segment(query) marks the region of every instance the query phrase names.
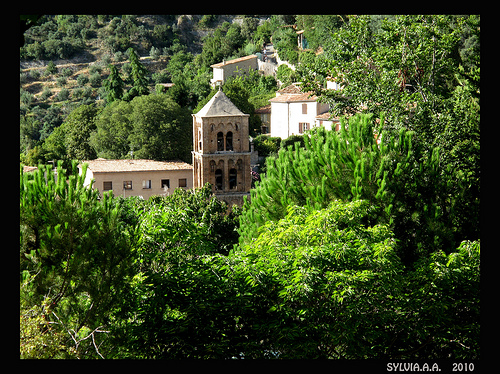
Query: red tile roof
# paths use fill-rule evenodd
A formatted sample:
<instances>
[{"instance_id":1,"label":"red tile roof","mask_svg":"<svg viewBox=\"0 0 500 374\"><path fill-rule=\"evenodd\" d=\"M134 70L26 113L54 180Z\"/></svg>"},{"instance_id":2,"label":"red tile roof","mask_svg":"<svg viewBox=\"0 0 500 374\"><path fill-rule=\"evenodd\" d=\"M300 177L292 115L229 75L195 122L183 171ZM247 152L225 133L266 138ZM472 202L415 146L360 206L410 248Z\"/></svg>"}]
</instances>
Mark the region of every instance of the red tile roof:
<instances>
[{"instance_id":1,"label":"red tile roof","mask_svg":"<svg viewBox=\"0 0 500 374\"><path fill-rule=\"evenodd\" d=\"M270 99L269 102L275 102L279 103L279 102L283 103L290 102L312 102L317 100L317 97L315 95L309 96L313 93L311 92L305 92L307 93L293 94L283 94L274 98Z\"/></svg>"},{"instance_id":2,"label":"red tile roof","mask_svg":"<svg viewBox=\"0 0 500 374\"><path fill-rule=\"evenodd\" d=\"M242 57L227 61L223 61L223 62L211 65L210 67L215 68L219 68L229 64L232 64L255 58L257 58L257 55L250 55Z\"/></svg>"},{"instance_id":3,"label":"red tile roof","mask_svg":"<svg viewBox=\"0 0 500 374\"><path fill-rule=\"evenodd\" d=\"M111 160L99 158L95 160L85 160L80 164L88 163L89 169L93 172L117 172L140 171L155 171L178 170L192 170L193 166L181 161L158 161L143 159L125 159Z\"/></svg>"}]
</instances>

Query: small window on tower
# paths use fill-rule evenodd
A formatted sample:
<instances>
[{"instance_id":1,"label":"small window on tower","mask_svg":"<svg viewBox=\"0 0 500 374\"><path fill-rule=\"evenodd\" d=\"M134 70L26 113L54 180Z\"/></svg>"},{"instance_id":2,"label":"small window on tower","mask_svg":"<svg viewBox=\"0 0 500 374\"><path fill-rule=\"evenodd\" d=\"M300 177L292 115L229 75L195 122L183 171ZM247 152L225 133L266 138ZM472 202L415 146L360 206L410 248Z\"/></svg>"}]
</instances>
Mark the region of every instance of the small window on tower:
<instances>
[{"instance_id":1,"label":"small window on tower","mask_svg":"<svg viewBox=\"0 0 500 374\"><path fill-rule=\"evenodd\" d=\"M221 132L220 131L217 135L217 151L224 151L224 144L223 133Z\"/></svg>"},{"instance_id":2,"label":"small window on tower","mask_svg":"<svg viewBox=\"0 0 500 374\"><path fill-rule=\"evenodd\" d=\"M233 135L231 131L229 131L226 136L226 151L232 151L233 149Z\"/></svg>"},{"instance_id":3,"label":"small window on tower","mask_svg":"<svg viewBox=\"0 0 500 374\"><path fill-rule=\"evenodd\" d=\"M237 187L237 170L233 168L229 170L229 188L232 189L236 189Z\"/></svg>"},{"instance_id":4,"label":"small window on tower","mask_svg":"<svg viewBox=\"0 0 500 374\"><path fill-rule=\"evenodd\" d=\"M222 190L223 178L222 171L221 169L217 169L215 172L215 189L218 190Z\"/></svg>"}]
</instances>

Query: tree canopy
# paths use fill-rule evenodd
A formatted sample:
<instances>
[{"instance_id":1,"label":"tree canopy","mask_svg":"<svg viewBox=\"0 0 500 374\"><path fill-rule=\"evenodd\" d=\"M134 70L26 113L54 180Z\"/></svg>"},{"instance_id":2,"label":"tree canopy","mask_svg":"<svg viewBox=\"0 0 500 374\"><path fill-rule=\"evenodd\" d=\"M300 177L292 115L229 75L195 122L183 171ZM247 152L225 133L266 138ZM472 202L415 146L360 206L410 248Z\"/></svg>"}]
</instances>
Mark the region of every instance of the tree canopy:
<instances>
[{"instance_id":1,"label":"tree canopy","mask_svg":"<svg viewBox=\"0 0 500 374\"><path fill-rule=\"evenodd\" d=\"M85 41L95 33L118 61L91 65L88 80L82 76L78 93L63 88L72 71L60 71L54 63L42 74L56 80L63 94L45 91L43 97L55 96L60 102L46 110L39 106L41 95L22 92L21 150L30 149L23 158L39 168L33 171L20 170L20 349L21 358L235 359L250 358L306 359L317 358L397 360L477 360L480 355L480 240L479 217L480 187L480 16L422 15L373 15L369 16L275 15L260 24L255 16L239 17L239 22L222 22L222 16L177 16L158 16L174 25L146 27L134 16L63 16L44 17L26 36L28 45L20 50L24 56L65 53L69 35ZM282 67L280 78L301 81L303 89L313 91L341 121L339 132L319 127L288 139L255 136L256 147L268 157L243 208L229 207L212 194L210 185L191 191L179 189L167 196L117 198L84 185L87 165L78 170L76 159L134 157L191 161L192 111L197 111L211 98L209 64L252 51L271 39L282 57L295 64L294 74ZM251 73L229 79L221 88L242 112L249 113L275 94L276 80ZM130 63L117 64L126 48L139 46L165 62L166 68L152 75L155 82L173 82L175 86L149 94L149 73L136 52L130 51ZM217 22L222 23L206 36L198 54L184 44L192 40L186 32L194 22L205 31ZM21 80L27 89L36 75L24 71ZM340 91L324 89L327 79L341 83ZM295 29L303 30L304 44L298 49ZM42 162L58 160L56 169ZM255 135L259 125L250 118ZM83 102L71 101L80 94Z\"/></svg>"}]
</instances>

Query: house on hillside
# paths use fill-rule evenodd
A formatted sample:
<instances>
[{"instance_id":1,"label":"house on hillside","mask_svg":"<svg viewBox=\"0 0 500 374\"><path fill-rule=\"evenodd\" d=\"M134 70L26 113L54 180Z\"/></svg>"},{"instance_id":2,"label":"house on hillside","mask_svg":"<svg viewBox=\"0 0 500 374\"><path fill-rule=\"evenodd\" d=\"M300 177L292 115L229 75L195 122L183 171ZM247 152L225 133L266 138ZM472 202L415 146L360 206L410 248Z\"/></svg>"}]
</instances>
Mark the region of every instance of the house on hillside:
<instances>
[{"instance_id":1,"label":"house on hillside","mask_svg":"<svg viewBox=\"0 0 500 374\"><path fill-rule=\"evenodd\" d=\"M227 61L224 60L220 63L214 64L210 66L213 68L213 77L210 82L212 87L214 87L218 84L223 84L230 77L239 74L244 74L248 73L249 69L258 70L259 68L258 63L258 59L257 55L254 54L246 56Z\"/></svg>"},{"instance_id":2,"label":"house on hillside","mask_svg":"<svg viewBox=\"0 0 500 374\"><path fill-rule=\"evenodd\" d=\"M82 169L82 164L87 162L88 166L84 185L90 185L91 179L95 179L94 188L98 189L101 194L107 191L113 191L114 196L121 196L125 197L134 196L142 196L145 200L154 195L167 195L172 193L175 188L193 189L193 167L185 162L179 161L157 161L141 159L111 160L100 158L93 160L84 161L78 167L81 175Z\"/></svg>"},{"instance_id":3,"label":"house on hillside","mask_svg":"<svg viewBox=\"0 0 500 374\"><path fill-rule=\"evenodd\" d=\"M302 92L297 84L293 84L276 92L276 97L269 100L271 104L270 129L270 135L273 137L280 137L284 139L292 135L302 134L316 125L322 123L328 126L329 116L317 118L319 116L328 113L329 108L328 104L318 102L317 97L310 92Z\"/></svg>"}]
</instances>

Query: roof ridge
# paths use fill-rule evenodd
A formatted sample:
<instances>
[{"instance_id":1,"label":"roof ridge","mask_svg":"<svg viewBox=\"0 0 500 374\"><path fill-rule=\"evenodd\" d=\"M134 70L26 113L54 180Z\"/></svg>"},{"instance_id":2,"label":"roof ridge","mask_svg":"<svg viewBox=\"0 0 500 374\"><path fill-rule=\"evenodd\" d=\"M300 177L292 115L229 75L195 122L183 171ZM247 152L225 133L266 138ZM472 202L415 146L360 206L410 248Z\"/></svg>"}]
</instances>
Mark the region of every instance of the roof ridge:
<instances>
[{"instance_id":1,"label":"roof ridge","mask_svg":"<svg viewBox=\"0 0 500 374\"><path fill-rule=\"evenodd\" d=\"M197 117L201 117L234 116L248 116L248 114L245 114L237 108L220 88L215 94L199 112L195 114Z\"/></svg>"}]
</instances>

